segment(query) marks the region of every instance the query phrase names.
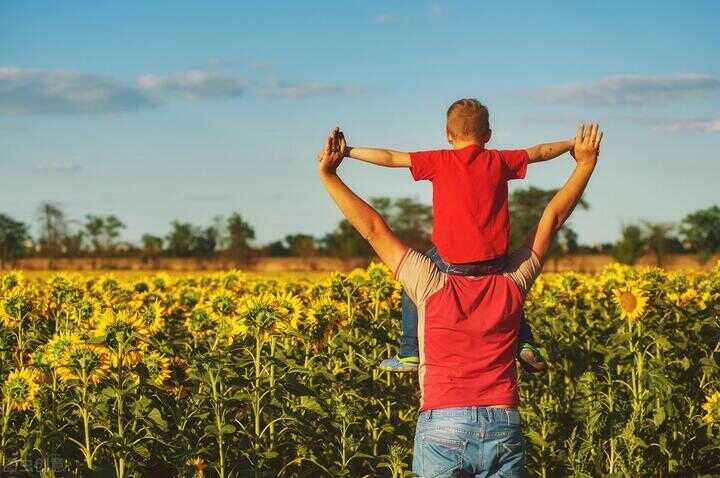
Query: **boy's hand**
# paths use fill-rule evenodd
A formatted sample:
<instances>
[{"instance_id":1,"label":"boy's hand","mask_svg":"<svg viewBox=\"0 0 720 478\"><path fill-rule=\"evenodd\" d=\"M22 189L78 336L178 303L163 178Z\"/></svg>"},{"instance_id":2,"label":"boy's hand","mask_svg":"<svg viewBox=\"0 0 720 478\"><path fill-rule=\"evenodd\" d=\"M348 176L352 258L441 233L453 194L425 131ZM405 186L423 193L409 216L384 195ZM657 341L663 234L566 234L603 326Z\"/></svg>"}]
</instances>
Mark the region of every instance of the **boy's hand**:
<instances>
[{"instance_id":1,"label":"boy's hand","mask_svg":"<svg viewBox=\"0 0 720 478\"><path fill-rule=\"evenodd\" d=\"M322 176L328 176L335 175L337 170L343 159L341 146L344 149L345 141L340 131L337 127L332 130L327 138L323 147L318 155L318 173Z\"/></svg>"},{"instance_id":2,"label":"boy's hand","mask_svg":"<svg viewBox=\"0 0 720 478\"><path fill-rule=\"evenodd\" d=\"M589 164L594 164L597 159L599 151L599 147L603 136L603 132L599 130L598 124L594 123L589 125L581 124L577 130L574 147L572 151L572 154L578 165Z\"/></svg>"}]
</instances>

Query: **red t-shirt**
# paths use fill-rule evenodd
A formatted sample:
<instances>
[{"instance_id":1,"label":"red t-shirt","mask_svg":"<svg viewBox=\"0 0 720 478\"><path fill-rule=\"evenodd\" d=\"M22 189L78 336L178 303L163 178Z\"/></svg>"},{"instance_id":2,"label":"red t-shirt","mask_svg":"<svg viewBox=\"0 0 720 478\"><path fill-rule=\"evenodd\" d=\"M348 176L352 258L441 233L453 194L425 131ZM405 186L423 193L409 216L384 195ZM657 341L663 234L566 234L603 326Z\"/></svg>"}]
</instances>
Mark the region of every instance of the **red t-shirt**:
<instances>
[{"instance_id":1,"label":"red t-shirt","mask_svg":"<svg viewBox=\"0 0 720 478\"><path fill-rule=\"evenodd\" d=\"M410 153L411 161L411 172L415 180L430 180L433 184L433 211L434 219L432 239L440 255L445 261L458 264L488 260L507 254L509 230L508 195L508 180L524 178L529 158L526 150L488 150L474 144L459 150L441 150Z\"/></svg>"},{"instance_id":2,"label":"red t-shirt","mask_svg":"<svg viewBox=\"0 0 720 478\"><path fill-rule=\"evenodd\" d=\"M420 360L418 373L421 396L421 410L492 405L516 406L518 401L515 361L518 331L524 298L542 268L537 256L529 249L524 247L510 255L507 266L503 273L475 277L452 275L440 271L429 258L415 251L408 250L398 266L396 274L404 289L416 305L418 313L418 333Z\"/></svg>"}]
</instances>

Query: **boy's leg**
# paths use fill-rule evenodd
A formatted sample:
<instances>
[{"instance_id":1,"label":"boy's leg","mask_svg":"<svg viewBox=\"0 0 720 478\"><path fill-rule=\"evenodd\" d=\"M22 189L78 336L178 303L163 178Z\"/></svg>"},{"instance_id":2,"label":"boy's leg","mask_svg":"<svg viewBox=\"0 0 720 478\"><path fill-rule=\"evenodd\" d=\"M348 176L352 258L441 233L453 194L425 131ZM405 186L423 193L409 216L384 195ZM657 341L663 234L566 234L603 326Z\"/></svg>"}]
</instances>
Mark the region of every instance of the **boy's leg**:
<instances>
[{"instance_id":1,"label":"boy's leg","mask_svg":"<svg viewBox=\"0 0 720 478\"><path fill-rule=\"evenodd\" d=\"M407 294L403 290L402 299L402 334L399 340L400 344L399 353L395 356L391 358L383 360L380 365L381 370L395 372L412 372L417 371L419 363L419 346L417 334L418 316L416 305L412 301ZM424 254L437 264L439 257L434 247Z\"/></svg>"},{"instance_id":2,"label":"boy's leg","mask_svg":"<svg viewBox=\"0 0 720 478\"><path fill-rule=\"evenodd\" d=\"M527 322L524 313L522 314L520 322L518 338L518 343L519 357L524 369L529 372L532 373L543 371L547 366L542 357L539 351L536 347L534 338L531 330Z\"/></svg>"},{"instance_id":3,"label":"boy's leg","mask_svg":"<svg viewBox=\"0 0 720 478\"><path fill-rule=\"evenodd\" d=\"M403 290L402 299L402 334L400 338L400 346L399 353L393 357L383 360L379 366L383 370L393 372L417 372L419 363L419 349L417 333L418 314L416 306Z\"/></svg>"},{"instance_id":4,"label":"boy's leg","mask_svg":"<svg viewBox=\"0 0 720 478\"><path fill-rule=\"evenodd\" d=\"M402 334L400 338L400 344L399 355L402 357L415 357L419 356L419 346L417 333L418 323L418 314L416 305L403 290L402 299Z\"/></svg>"}]
</instances>

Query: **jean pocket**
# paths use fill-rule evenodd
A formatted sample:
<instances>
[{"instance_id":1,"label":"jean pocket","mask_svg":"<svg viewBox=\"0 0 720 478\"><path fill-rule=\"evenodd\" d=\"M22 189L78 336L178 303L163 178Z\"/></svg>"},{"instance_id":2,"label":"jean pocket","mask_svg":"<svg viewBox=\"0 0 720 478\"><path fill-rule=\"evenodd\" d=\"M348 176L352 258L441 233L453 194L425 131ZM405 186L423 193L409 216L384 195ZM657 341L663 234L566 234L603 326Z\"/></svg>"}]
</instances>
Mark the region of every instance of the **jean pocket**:
<instances>
[{"instance_id":1,"label":"jean pocket","mask_svg":"<svg viewBox=\"0 0 720 478\"><path fill-rule=\"evenodd\" d=\"M456 476L455 472L461 469L463 465L463 459L467 441L456 435L450 435L446 432L435 430L430 430L423 435L422 440L421 460L422 468L420 475L423 478L449 478Z\"/></svg>"},{"instance_id":2,"label":"jean pocket","mask_svg":"<svg viewBox=\"0 0 720 478\"><path fill-rule=\"evenodd\" d=\"M512 478L520 478L524 476L524 444L523 437L519 434L511 434L497 440L497 454L498 470L497 475L501 477Z\"/></svg>"}]
</instances>

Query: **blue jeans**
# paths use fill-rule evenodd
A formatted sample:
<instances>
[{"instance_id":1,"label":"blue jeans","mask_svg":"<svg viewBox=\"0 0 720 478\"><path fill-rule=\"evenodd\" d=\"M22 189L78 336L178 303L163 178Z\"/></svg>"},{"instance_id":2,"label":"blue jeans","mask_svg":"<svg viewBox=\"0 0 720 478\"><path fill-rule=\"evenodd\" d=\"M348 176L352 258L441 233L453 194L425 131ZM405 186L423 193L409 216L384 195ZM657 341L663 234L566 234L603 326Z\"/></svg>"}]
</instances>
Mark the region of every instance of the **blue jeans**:
<instances>
[{"instance_id":1,"label":"blue jeans","mask_svg":"<svg viewBox=\"0 0 720 478\"><path fill-rule=\"evenodd\" d=\"M415 436L412 471L422 478L455 478L524 477L524 443L520 415L516 409L511 409L480 407L464 407L423 411L418 417Z\"/></svg>"},{"instance_id":2,"label":"blue jeans","mask_svg":"<svg viewBox=\"0 0 720 478\"><path fill-rule=\"evenodd\" d=\"M402 356L419 356L419 349L417 333L418 323L418 315L416 305L404 291L402 297L402 334L399 341L400 345L399 354ZM424 253L440 270L448 274L459 275L474 275L467 272L466 265L460 264L453 264L445 262L439 255L434 247ZM534 339L531 331L523 315L520 322L518 339L518 343L534 343Z\"/></svg>"}]
</instances>

